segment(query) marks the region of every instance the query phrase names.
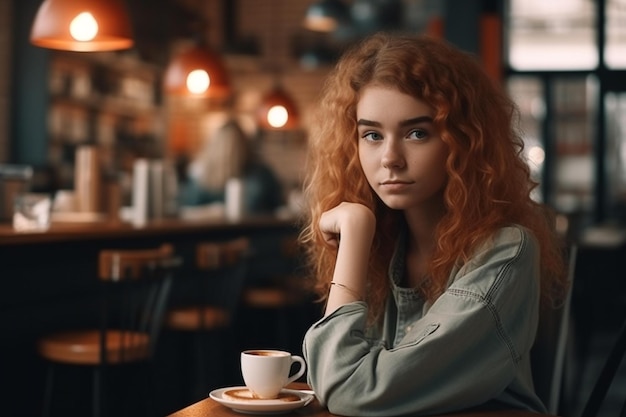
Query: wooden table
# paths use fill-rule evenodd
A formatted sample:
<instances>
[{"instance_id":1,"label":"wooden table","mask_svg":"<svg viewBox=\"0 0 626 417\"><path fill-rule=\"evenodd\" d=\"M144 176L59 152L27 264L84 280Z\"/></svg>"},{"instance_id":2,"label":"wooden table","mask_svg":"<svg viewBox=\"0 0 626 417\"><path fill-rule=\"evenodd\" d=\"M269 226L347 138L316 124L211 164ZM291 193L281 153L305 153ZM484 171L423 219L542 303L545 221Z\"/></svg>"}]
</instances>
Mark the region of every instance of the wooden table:
<instances>
[{"instance_id":1,"label":"wooden table","mask_svg":"<svg viewBox=\"0 0 626 417\"><path fill-rule=\"evenodd\" d=\"M247 415L234 411L210 398L206 398L171 414L167 417L243 417ZM518 410L501 410L497 411L479 411L463 412L440 415L440 417L554 417L554 416ZM314 417L335 417L336 415L331 413L325 408L321 406L316 399L307 406L281 415L287 417L305 416ZM300 389L307 389L306 385L299 383L289 386L289 388Z\"/></svg>"}]
</instances>

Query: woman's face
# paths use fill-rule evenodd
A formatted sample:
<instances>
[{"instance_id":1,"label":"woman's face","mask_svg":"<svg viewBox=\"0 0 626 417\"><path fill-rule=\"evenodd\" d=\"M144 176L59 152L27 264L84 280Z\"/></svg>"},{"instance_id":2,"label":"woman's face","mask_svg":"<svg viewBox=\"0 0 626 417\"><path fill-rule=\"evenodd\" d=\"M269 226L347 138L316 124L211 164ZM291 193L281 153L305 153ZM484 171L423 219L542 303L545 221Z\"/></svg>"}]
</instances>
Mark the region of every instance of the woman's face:
<instances>
[{"instance_id":1,"label":"woman's face","mask_svg":"<svg viewBox=\"0 0 626 417\"><path fill-rule=\"evenodd\" d=\"M433 110L424 102L392 88L373 85L364 88L361 92L356 111L359 141L358 146L361 165L369 184L383 202L392 209L403 210L417 209L441 200L441 193L447 178L445 166L448 149L433 127Z\"/></svg>"}]
</instances>

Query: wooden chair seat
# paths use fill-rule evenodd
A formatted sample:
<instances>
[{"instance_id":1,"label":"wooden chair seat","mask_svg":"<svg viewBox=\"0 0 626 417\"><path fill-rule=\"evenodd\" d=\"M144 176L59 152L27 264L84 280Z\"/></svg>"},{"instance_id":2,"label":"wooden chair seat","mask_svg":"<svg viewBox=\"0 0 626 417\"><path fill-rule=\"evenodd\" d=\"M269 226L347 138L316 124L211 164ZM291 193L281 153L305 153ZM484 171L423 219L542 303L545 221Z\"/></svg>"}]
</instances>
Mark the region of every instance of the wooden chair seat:
<instances>
[{"instance_id":1,"label":"wooden chair seat","mask_svg":"<svg viewBox=\"0 0 626 417\"><path fill-rule=\"evenodd\" d=\"M173 308L167 313L166 326L171 329L185 331L204 330L208 330L226 327L230 324L231 318L230 313L225 309L214 306L192 306L177 308Z\"/></svg>"},{"instance_id":2,"label":"wooden chair seat","mask_svg":"<svg viewBox=\"0 0 626 417\"><path fill-rule=\"evenodd\" d=\"M101 360L101 335L99 330L80 331L57 333L41 339L38 343L38 352L44 358L51 361L80 365L98 365ZM137 332L132 333L113 330L108 330L106 338L106 357L109 364L117 364L148 359L150 352L150 338L148 334Z\"/></svg>"},{"instance_id":3,"label":"wooden chair seat","mask_svg":"<svg viewBox=\"0 0 626 417\"><path fill-rule=\"evenodd\" d=\"M279 308L295 304L297 301L297 294L285 288L277 287L273 288L269 287L267 288L248 288L244 289L243 300L246 306L253 308Z\"/></svg>"},{"instance_id":4,"label":"wooden chair seat","mask_svg":"<svg viewBox=\"0 0 626 417\"><path fill-rule=\"evenodd\" d=\"M53 409L53 394L57 371L72 367L90 371L92 375L92 416L97 417L104 415L120 415L120 408L127 410L135 406L147 410L154 398L150 392L152 388L151 368L163 318L164 311L168 301L174 273L181 266L181 259L174 255L172 244L164 244L157 248L143 249L108 249L99 251L97 275L100 285L98 312L91 329L69 329L42 336L38 341L36 348L41 358L46 361L48 370L44 389L43 416L59 413ZM113 389L119 392L133 392L132 401L119 401L117 396L109 395ZM139 377L148 382L139 388L128 380ZM76 378L78 372L66 372L67 378ZM55 405L66 407L66 400ZM116 373L109 372L108 368L115 367ZM82 384L82 379L75 379L76 384Z\"/></svg>"}]
</instances>

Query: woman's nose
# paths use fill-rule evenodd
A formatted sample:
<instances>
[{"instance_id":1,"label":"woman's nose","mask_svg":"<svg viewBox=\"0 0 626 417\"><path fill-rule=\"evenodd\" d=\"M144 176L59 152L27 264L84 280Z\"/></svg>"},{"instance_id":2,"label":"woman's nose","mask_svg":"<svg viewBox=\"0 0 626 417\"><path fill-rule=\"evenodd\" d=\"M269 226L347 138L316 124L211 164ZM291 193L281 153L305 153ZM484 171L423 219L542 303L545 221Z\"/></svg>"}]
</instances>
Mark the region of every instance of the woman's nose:
<instances>
[{"instance_id":1,"label":"woman's nose","mask_svg":"<svg viewBox=\"0 0 626 417\"><path fill-rule=\"evenodd\" d=\"M396 168L403 167L405 162L404 157L402 150L402 144L398 143L395 141L390 140L384 145L381 163L386 168Z\"/></svg>"}]
</instances>

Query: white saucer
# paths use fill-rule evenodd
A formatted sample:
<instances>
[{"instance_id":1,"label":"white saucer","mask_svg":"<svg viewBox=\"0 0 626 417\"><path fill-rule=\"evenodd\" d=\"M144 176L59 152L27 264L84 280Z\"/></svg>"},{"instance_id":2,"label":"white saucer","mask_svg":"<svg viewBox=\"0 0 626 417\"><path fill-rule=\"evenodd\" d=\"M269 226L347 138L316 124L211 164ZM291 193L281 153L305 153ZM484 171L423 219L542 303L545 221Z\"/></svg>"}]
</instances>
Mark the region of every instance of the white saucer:
<instances>
[{"instance_id":1,"label":"white saucer","mask_svg":"<svg viewBox=\"0 0 626 417\"><path fill-rule=\"evenodd\" d=\"M286 389L281 390L281 394L291 394L300 398L296 401L286 401L279 399L252 399L234 400L223 398L223 392L230 390L246 390L245 386L230 387L213 390L209 394L210 398L228 407L237 412L248 414L276 414L285 413L292 410L306 406L313 400L314 395L296 390Z\"/></svg>"}]
</instances>

